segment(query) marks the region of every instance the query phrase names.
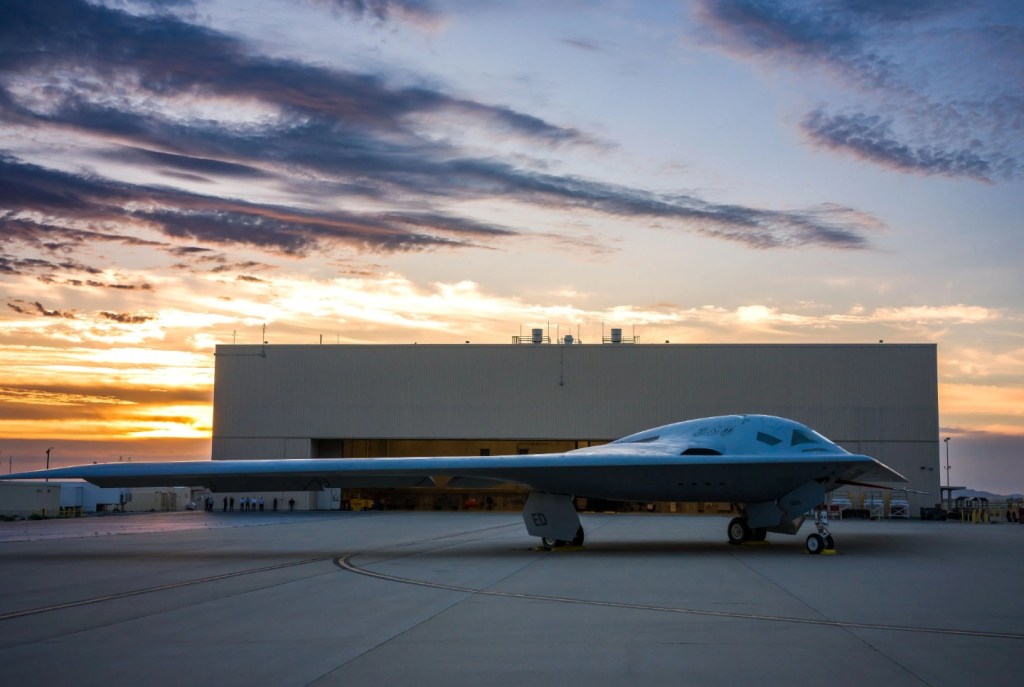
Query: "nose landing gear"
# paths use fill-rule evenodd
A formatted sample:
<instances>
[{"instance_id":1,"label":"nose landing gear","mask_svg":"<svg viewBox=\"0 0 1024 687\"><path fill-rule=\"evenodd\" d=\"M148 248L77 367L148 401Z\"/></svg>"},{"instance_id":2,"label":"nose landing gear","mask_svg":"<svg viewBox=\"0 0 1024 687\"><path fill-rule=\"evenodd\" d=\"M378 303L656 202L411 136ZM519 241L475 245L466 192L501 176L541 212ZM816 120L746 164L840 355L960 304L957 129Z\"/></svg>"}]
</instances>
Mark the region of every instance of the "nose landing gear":
<instances>
[{"instance_id":1,"label":"nose landing gear","mask_svg":"<svg viewBox=\"0 0 1024 687\"><path fill-rule=\"evenodd\" d=\"M835 553L835 544L834 539L828 529L828 519L827 510L819 507L815 509L815 526L818 531L808 536L805 545L807 553L812 554L820 554L824 552Z\"/></svg>"}]
</instances>

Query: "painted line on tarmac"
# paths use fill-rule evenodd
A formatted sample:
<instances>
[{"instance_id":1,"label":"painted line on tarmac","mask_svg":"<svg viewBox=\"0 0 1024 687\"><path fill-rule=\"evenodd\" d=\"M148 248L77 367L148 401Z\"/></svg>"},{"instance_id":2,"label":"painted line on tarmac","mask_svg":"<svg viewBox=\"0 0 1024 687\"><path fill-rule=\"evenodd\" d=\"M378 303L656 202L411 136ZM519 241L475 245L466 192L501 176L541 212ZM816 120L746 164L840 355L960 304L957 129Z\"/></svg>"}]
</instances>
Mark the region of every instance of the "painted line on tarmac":
<instances>
[{"instance_id":1,"label":"painted line on tarmac","mask_svg":"<svg viewBox=\"0 0 1024 687\"><path fill-rule=\"evenodd\" d=\"M999 639L1024 640L1024 634L987 631L966 630L827 620L684 608L573 598L534 594L485 590L400 577L370 570L357 566L352 560L359 552L336 556L333 562L341 570L381 580L455 592L497 597L632 610L652 611L697 616L823 626L845 629L878 630Z\"/></svg>"},{"instance_id":2,"label":"painted line on tarmac","mask_svg":"<svg viewBox=\"0 0 1024 687\"><path fill-rule=\"evenodd\" d=\"M67 609L157 592L265 572L335 559L335 554L257 568L244 570L201 578L123 592L31 609L0 614L0 621L30 616L54 611Z\"/></svg>"}]
</instances>

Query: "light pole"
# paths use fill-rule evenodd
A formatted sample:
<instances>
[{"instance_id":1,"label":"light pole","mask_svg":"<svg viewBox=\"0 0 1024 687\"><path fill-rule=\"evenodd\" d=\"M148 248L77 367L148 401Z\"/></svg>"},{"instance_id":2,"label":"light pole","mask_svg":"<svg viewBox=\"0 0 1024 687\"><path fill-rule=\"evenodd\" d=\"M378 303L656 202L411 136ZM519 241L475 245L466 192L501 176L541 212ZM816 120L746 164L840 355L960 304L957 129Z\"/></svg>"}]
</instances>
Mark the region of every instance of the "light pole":
<instances>
[{"instance_id":1,"label":"light pole","mask_svg":"<svg viewBox=\"0 0 1024 687\"><path fill-rule=\"evenodd\" d=\"M946 466L945 466L947 482L946 488L947 498L947 511L949 511L951 503L950 475L949 452L949 445L950 437L945 437L943 441L945 445L946 453Z\"/></svg>"},{"instance_id":2,"label":"light pole","mask_svg":"<svg viewBox=\"0 0 1024 687\"><path fill-rule=\"evenodd\" d=\"M50 454L54 447L50 447L45 451L46 455L46 469L49 470L50 464ZM48 482L48 478L46 478L44 482Z\"/></svg>"}]
</instances>

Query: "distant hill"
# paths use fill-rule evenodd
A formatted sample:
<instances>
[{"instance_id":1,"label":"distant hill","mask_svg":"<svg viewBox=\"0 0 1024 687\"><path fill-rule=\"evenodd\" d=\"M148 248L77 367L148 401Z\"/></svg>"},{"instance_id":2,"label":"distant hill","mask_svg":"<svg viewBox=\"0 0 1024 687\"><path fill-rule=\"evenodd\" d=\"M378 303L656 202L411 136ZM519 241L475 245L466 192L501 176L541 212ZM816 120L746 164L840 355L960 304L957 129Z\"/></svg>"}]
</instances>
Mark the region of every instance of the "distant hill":
<instances>
[{"instance_id":1,"label":"distant hill","mask_svg":"<svg viewBox=\"0 0 1024 687\"><path fill-rule=\"evenodd\" d=\"M1006 495L995 494L990 492L967 489L958 490L953 493L953 498L962 497L972 498L979 497L986 498L992 501L1005 501L1010 498L1024 498L1024 495L1017 493Z\"/></svg>"}]
</instances>

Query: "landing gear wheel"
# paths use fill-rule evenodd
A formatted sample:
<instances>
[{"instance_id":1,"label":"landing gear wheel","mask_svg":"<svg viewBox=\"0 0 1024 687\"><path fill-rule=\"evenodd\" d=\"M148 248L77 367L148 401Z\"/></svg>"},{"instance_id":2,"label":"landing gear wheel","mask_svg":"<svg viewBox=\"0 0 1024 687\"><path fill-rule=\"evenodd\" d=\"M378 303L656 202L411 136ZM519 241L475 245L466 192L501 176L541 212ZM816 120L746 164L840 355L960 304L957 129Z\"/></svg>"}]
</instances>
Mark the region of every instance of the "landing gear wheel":
<instances>
[{"instance_id":1,"label":"landing gear wheel","mask_svg":"<svg viewBox=\"0 0 1024 687\"><path fill-rule=\"evenodd\" d=\"M543 549L548 550L570 546L576 547L583 545L584 539L584 530L580 525L573 539L569 541L558 539L551 537L541 537L541 545Z\"/></svg>"},{"instance_id":2,"label":"landing gear wheel","mask_svg":"<svg viewBox=\"0 0 1024 687\"><path fill-rule=\"evenodd\" d=\"M750 540L760 542L765 541L766 539L767 530L764 528L754 528L750 530Z\"/></svg>"},{"instance_id":3,"label":"landing gear wheel","mask_svg":"<svg viewBox=\"0 0 1024 687\"><path fill-rule=\"evenodd\" d=\"M810 535L809 535L806 541L806 549L809 554L820 554L825 547L825 541L821 535L815 533Z\"/></svg>"},{"instance_id":4,"label":"landing gear wheel","mask_svg":"<svg viewBox=\"0 0 1024 687\"><path fill-rule=\"evenodd\" d=\"M833 538L830 534L825 536L825 548L829 550L835 550L835 543Z\"/></svg>"},{"instance_id":5,"label":"landing gear wheel","mask_svg":"<svg viewBox=\"0 0 1024 687\"><path fill-rule=\"evenodd\" d=\"M738 517L731 520L727 528L728 539L730 544L735 545L742 544L746 539L750 538L751 532L747 525L746 519Z\"/></svg>"}]
</instances>

